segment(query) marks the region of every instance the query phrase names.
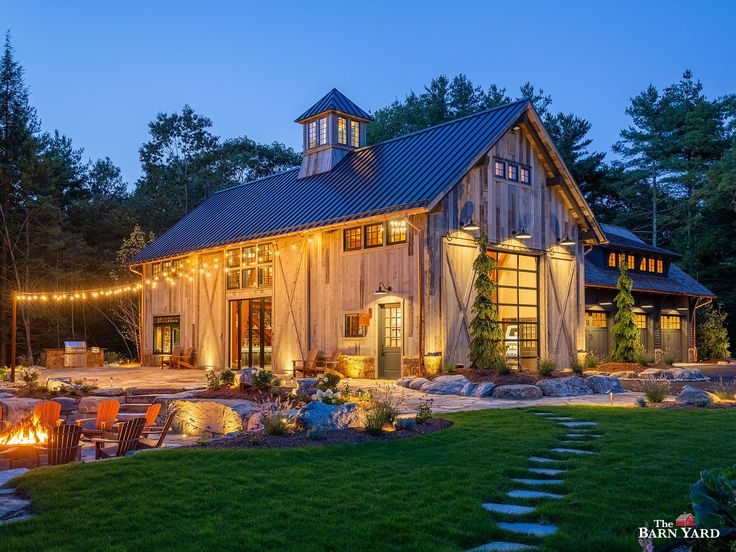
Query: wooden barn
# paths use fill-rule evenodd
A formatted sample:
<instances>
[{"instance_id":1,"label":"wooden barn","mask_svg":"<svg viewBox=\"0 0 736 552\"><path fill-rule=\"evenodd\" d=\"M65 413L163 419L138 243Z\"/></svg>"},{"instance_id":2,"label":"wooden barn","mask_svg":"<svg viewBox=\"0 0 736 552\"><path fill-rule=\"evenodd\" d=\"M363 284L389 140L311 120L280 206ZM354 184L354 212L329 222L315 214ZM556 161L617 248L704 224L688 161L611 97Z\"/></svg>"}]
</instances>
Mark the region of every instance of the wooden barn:
<instances>
[{"instance_id":1,"label":"wooden barn","mask_svg":"<svg viewBox=\"0 0 736 552\"><path fill-rule=\"evenodd\" d=\"M366 128L372 117L334 88L295 121L303 126L304 158L300 167L215 193L130 261L133 269L143 275L144 360L155 366L177 346L196 350L198 367L268 367L279 372L290 372L293 360L304 359L313 348L325 356L341 350L340 370L353 377L390 378L422 369L430 373L450 364L467 364L477 236L484 231L492 244L487 253L496 259L497 301L509 363L532 369L541 358L552 358L565 367L585 351L585 304L584 251L607 240L529 100L516 102L366 147Z\"/></svg>"}]
</instances>

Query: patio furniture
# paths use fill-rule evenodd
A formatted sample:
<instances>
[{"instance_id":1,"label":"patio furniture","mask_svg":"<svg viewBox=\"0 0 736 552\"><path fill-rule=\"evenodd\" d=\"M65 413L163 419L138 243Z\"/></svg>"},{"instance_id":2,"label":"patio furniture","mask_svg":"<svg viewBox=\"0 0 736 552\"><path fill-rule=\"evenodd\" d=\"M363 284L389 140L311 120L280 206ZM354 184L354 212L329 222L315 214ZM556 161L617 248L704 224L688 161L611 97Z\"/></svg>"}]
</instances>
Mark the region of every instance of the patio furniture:
<instances>
[{"instance_id":1,"label":"patio furniture","mask_svg":"<svg viewBox=\"0 0 736 552\"><path fill-rule=\"evenodd\" d=\"M325 369L329 369L336 372L336 368L339 363L342 354L340 350L336 349L329 358L322 361L323 366Z\"/></svg>"},{"instance_id":2,"label":"patio furniture","mask_svg":"<svg viewBox=\"0 0 736 552\"><path fill-rule=\"evenodd\" d=\"M147 427L142 431L143 436L139 440L138 449L144 449L160 448L163 446L165 438L171 427L175 413L176 412L171 412L166 418L164 425L161 427ZM158 437L155 439L150 438L151 435L158 433Z\"/></svg>"},{"instance_id":3,"label":"patio furniture","mask_svg":"<svg viewBox=\"0 0 736 552\"><path fill-rule=\"evenodd\" d=\"M101 436L104 431L109 431L113 429L120 406L117 400L105 400L98 406L98 410L95 418L84 418L76 420L76 425L82 428L84 436L88 438L92 436ZM85 428L83 424L93 421L95 424L93 428Z\"/></svg>"},{"instance_id":4,"label":"patio furniture","mask_svg":"<svg viewBox=\"0 0 736 552\"><path fill-rule=\"evenodd\" d=\"M123 423L118 434L104 432L102 437L91 439L95 444L95 460L125 456L130 450L137 450L139 440L145 425L146 420L143 416L139 418L135 418Z\"/></svg>"},{"instance_id":5,"label":"patio furniture","mask_svg":"<svg viewBox=\"0 0 736 552\"><path fill-rule=\"evenodd\" d=\"M292 360L293 368L293 376L296 376L296 371L302 372L305 377L312 373L317 374L317 361L318 349L309 349L306 359L298 360Z\"/></svg>"},{"instance_id":6,"label":"patio furniture","mask_svg":"<svg viewBox=\"0 0 736 552\"><path fill-rule=\"evenodd\" d=\"M145 412L146 428L152 427L156 427L156 420L160 412L161 404L159 403L149 405ZM115 430L119 432L120 430L120 426L126 421L120 421L115 423Z\"/></svg>"},{"instance_id":7,"label":"patio furniture","mask_svg":"<svg viewBox=\"0 0 736 552\"><path fill-rule=\"evenodd\" d=\"M61 404L54 401L45 401L38 404L33 408L32 413L38 417L41 425L47 428L53 428L62 424L65 421L60 417L61 413Z\"/></svg>"},{"instance_id":8,"label":"patio furniture","mask_svg":"<svg viewBox=\"0 0 736 552\"><path fill-rule=\"evenodd\" d=\"M182 351L182 347L174 347L170 356L168 359L162 357L161 364L161 369L164 369L167 365L169 368L173 368L175 364L181 356Z\"/></svg>"},{"instance_id":9,"label":"patio furniture","mask_svg":"<svg viewBox=\"0 0 736 552\"><path fill-rule=\"evenodd\" d=\"M189 348L186 354L182 355L179 359L176 364L176 369L192 369L196 368L196 352L191 348Z\"/></svg>"},{"instance_id":10,"label":"patio furniture","mask_svg":"<svg viewBox=\"0 0 736 552\"><path fill-rule=\"evenodd\" d=\"M81 459L81 447L80 442L82 435L82 428L76 425L66 424L54 427L50 430L48 438L48 443L43 445L36 445L37 464L40 465L40 454L46 454L48 459L47 461L49 466L61 465L76 461Z\"/></svg>"}]
</instances>

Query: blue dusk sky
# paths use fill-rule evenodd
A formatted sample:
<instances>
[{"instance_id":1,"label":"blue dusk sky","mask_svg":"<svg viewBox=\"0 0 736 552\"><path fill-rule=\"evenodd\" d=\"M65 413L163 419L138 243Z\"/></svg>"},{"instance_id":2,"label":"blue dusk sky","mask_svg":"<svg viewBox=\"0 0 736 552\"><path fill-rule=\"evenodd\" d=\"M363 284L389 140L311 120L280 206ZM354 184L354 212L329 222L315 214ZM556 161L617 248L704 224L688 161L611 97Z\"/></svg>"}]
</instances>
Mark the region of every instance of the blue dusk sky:
<instances>
[{"instance_id":1,"label":"blue dusk sky","mask_svg":"<svg viewBox=\"0 0 736 552\"><path fill-rule=\"evenodd\" d=\"M607 152L629 120L625 113L630 98L651 83L660 88L676 81L688 67L704 84L708 97L736 92L736 2L725 1L511 2L482 1L278 2L213 1L39 2L0 1L0 32L10 29L17 59L23 64L33 103L46 130L59 129L91 158L108 156L123 169L124 178L132 185L140 174L138 148L147 138L147 124L158 112L178 110L187 103L214 122L213 132L223 138L245 135L260 142L280 141L300 149L300 128L292 120L334 86L362 107L372 111L423 87L436 75L464 73L484 88L494 82L516 95L519 85L528 80L552 95L554 111L573 112L592 121L593 148Z\"/></svg>"}]
</instances>

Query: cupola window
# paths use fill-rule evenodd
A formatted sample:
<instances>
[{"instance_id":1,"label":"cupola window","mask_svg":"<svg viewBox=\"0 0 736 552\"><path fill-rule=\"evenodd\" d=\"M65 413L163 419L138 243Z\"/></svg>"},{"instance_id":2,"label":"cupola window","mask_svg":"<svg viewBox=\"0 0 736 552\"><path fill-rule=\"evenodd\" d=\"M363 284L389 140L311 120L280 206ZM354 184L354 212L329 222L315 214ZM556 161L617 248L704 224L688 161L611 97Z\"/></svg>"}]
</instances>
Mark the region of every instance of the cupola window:
<instances>
[{"instance_id":1,"label":"cupola window","mask_svg":"<svg viewBox=\"0 0 736 552\"><path fill-rule=\"evenodd\" d=\"M317 146L317 121L313 121L308 123L308 146L310 149Z\"/></svg>"},{"instance_id":2,"label":"cupola window","mask_svg":"<svg viewBox=\"0 0 736 552\"><path fill-rule=\"evenodd\" d=\"M323 145L327 143L327 119L328 118L324 117L320 119L320 132L319 145Z\"/></svg>"},{"instance_id":3,"label":"cupola window","mask_svg":"<svg viewBox=\"0 0 736 552\"><path fill-rule=\"evenodd\" d=\"M360 124L356 121L351 121L351 145L356 148L360 146Z\"/></svg>"},{"instance_id":4,"label":"cupola window","mask_svg":"<svg viewBox=\"0 0 736 552\"><path fill-rule=\"evenodd\" d=\"M343 117L338 117L338 143L345 145L347 144L347 120Z\"/></svg>"}]
</instances>

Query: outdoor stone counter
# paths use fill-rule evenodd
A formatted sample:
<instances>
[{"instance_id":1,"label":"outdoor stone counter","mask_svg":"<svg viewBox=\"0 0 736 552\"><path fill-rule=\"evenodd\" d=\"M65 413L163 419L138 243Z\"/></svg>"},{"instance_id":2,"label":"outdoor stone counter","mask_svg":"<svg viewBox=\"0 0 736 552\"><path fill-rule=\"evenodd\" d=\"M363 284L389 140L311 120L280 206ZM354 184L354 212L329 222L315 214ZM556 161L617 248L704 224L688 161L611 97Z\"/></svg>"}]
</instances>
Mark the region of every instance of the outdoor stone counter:
<instances>
[{"instance_id":1,"label":"outdoor stone counter","mask_svg":"<svg viewBox=\"0 0 736 552\"><path fill-rule=\"evenodd\" d=\"M424 375L429 377L437 375L441 372L442 364L442 356L439 354L435 355L424 355ZM418 363L419 358L417 354L416 356L402 356L402 376L414 376L418 375Z\"/></svg>"},{"instance_id":2,"label":"outdoor stone counter","mask_svg":"<svg viewBox=\"0 0 736 552\"><path fill-rule=\"evenodd\" d=\"M357 379L372 379L376 377L376 370L375 357L368 355L348 355L342 354L336 370L347 377Z\"/></svg>"}]
</instances>

